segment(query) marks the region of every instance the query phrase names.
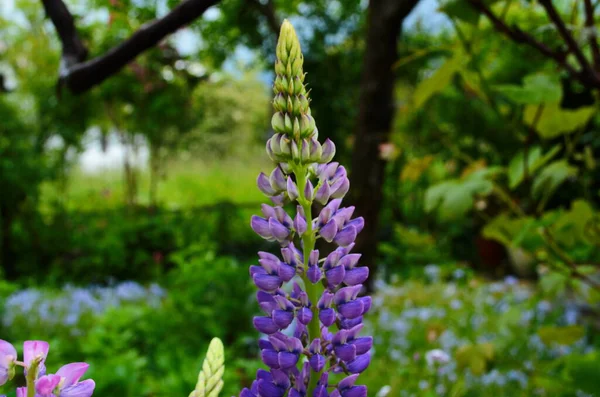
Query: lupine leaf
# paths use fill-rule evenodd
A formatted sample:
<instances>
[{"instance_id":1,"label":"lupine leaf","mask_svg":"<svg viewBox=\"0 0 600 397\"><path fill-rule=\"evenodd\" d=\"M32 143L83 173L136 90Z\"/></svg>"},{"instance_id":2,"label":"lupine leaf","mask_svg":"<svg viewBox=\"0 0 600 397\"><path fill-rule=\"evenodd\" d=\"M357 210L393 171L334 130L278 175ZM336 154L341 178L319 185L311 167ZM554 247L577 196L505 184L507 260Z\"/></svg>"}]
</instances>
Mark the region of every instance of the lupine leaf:
<instances>
[{"instance_id":1,"label":"lupine leaf","mask_svg":"<svg viewBox=\"0 0 600 397\"><path fill-rule=\"evenodd\" d=\"M191 393L189 397L218 397L219 394L223 387L224 359L224 348L223 344L219 338L214 338L211 342L208 349L206 357L203 363L202 369L198 377L198 381L195 390Z\"/></svg>"}]
</instances>

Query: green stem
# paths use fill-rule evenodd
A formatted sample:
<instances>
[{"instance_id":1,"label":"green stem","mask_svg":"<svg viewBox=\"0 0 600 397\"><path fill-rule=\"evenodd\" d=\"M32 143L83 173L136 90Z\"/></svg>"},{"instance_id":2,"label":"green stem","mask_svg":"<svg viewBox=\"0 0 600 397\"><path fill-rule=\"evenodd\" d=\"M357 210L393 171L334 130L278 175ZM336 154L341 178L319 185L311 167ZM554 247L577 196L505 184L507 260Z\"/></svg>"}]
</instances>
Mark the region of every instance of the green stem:
<instances>
[{"instance_id":1,"label":"green stem","mask_svg":"<svg viewBox=\"0 0 600 397\"><path fill-rule=\"evenodd\" d=\"M41 358L35 358L31 363L27 373L26 379L27 397L35 397L35 383L40 363L41 363Z\"/></svg>"},{"instance_id":2,"label":"green stem","mask_svg":"<svg viewBox=\"0 0 600 397\"><path fill-rule=\"evenodd\" d=\"M304 262L304 271L302 275L307 295L311 303L311 308L313 315L311 322L308 324L309 342L316 338L320 338L320 330L317 303L321 294L323 293L323 286L320 284L314 284L307 278L308 263L311 251L314 249L316 240L312 224L312 213L311 202L305 198L304 190L307 182L307 168L301 165L298 169L294 169L299 195L298 202L303 208L307 224L307 231L302 235ZM306 394L311 397L316 387L320 374L312 371L309 386Z\"/></svg>"}]
</instances>

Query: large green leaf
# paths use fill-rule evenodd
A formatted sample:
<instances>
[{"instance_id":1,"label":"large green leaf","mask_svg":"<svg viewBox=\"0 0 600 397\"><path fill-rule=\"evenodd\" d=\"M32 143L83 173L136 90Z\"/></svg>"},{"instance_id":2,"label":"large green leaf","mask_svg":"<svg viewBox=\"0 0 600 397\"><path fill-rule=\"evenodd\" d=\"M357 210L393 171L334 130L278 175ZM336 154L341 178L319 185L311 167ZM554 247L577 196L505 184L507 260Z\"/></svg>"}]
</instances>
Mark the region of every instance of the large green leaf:
<instances>
[{"instance_id":1,"label":"large green leaf","mask_svg":"<svg viewBox=\"0 0 600 397\"><path fill-rule=\"evenodd\" d=\"M567 133L573 132L580 128L584 127L597 112L597 110L594 106L584 107L574 110L561 109L559 103L544 105L541 115L538 116L538 106L534 105L530 105L526 106L524 114L524 120L527 125L534 126L540 137L544 139L551 139Z\"/></svg>"},{"instance_id":2,"label":"large green leaf","mask_svg":"<svg viewBox=\"0 0 600 397\"><path fill-rule=\"evenodd\" d=\"M532 196L537 199L544 197L549 197L568 177L575 177L578 173L578 169L570 164L565 159L559 160L553 162L541 170L534 180L532 186Z\"/></svg>"},{"instance_id":3,"label":"large green leaf","mask_svg":"<svg viewBox=\"0 0 600 397\"><path fill-rule=\"evenodd\" d=\"M536 73L525 77L522 86L514 85L498 85L493 88L513 102L520 104L530 105L551 104L560 102L562 95L562 90L559 79L556 77L545 74Z\"/></svg>"},{"instance_id":4,"label":"large green leaf","mask_svg":"<svg viewBox=\"0 0 600 397\"><path fill-rule=\"evenodd\" d=\"M527 160L528 167L527 167L529 175L534 175L538 169L549 161L559 152L562 147L561 145L556 145L543 156L541 147L537 146L531 148L528 153ZM524 179L525 169L524 151L520 151L509 163L508 170L509 188L512 189L516 188Z\"/></svg>"},{"instance_id":5,"label":"large green leaf","mask_svg":"<svg viewBox=\"0 0 600 397\"><path fill-rule=\"evenodd\" d=\"M428 99L448 86L454 75L464 64L464 57L461 52L456 52L453 57L447 60L431 77L420 82L415 89L414 98L414 104L416 108L419 108L425 104Z\"/></svg>"},{"instance_id":6,"label":"large green leaf","mask_svg":"<svg viewBox=\"0 0 600 397\"><path fill-rule=\"evenodd\" d=\"M440 6L439 10L445 14L452 19L455 19L475 25L478 23L480 14L478 10L471 6L467 1L461 0L450 0L445 2Z\"/></svg>"},{"instance_id":7,"label":"large green leaf","mask_svg":"<svg viewBox=\"0 0 600 397\"><path fill-rule=\"evenodd\" d=\"M591 205L587 202L583 200L577 200L572 203L571 209L562 213L551 226L554 238L564 247L571 247L579 243L584 243L591 244L589 237L586 233L586 228L588 224L596 215Z\"/></svg>"},{"instance_id":8,"label":"large green leaf","mask_svg":"<svg viewBox=\"0 0 600 397\"><path fill-rule=\"evenodd\" d=\"M458 219L466 214L473 207L474 197L477 195L487 195L491 193L493 189L493 183L487 178L498 172L497 166L492 168L479 170L459 179L454 179L437 184L431 187L426 191L425 198L425 211L430 212L436 210L440 219L448 221Z\"/></svg>"},{"instance_id":9,"label":"large green leaf","mask_svg":"<svg viewBox=\"0 0 600 397\"><path fill-rule=\"evenodd\" d=\"M486 224L481 234L486 238L495 240L501 243L507 247L514 247L526 245L531 245L535 243L531 241L534 236L532 232L535 227L535 219L531 217L511 218L508 213L502 213Z\"/></svg>"}]
</instances>

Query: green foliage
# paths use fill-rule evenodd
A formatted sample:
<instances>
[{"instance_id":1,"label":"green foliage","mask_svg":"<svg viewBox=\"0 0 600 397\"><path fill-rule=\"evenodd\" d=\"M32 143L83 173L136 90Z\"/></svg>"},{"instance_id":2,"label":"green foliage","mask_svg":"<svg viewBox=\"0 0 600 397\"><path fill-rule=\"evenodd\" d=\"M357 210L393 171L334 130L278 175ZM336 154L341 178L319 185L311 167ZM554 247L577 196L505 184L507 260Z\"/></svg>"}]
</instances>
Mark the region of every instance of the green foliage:
<instances>
[{"instance_id":1,"label":"green foliage","mask_svg":"<svg viewBox=\"0 0 600 397\"><path fill-rule=\"evenodd\" d=\"M575 177L578 172L578 168L570 165L566 160L557 160L544 167L536 177L532 185L532 194L534 198L547 198L563 183L569 178Z\"/></svg>"}]
</instances>

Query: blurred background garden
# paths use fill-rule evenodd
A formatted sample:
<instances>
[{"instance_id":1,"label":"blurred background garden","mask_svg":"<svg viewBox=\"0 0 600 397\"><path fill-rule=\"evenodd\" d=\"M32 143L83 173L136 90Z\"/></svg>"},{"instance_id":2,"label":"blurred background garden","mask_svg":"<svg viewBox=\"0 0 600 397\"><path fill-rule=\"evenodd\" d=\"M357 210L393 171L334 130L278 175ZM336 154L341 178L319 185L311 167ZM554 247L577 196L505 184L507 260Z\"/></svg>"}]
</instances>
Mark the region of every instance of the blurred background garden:
<instances>
[{"instance_id":1,"label":"blurred background garden","mask_svg":"<svg viewBox=\"0 0 600 397\"><path fill-rule=\"evenodd\" d=\"M600 396L600 142L600 51L598 43L599 0L2 0L0 7L0 338L17 343L30 338L50 341L49 366L74 361L88 361L98 396L187 396L194 386L208 342L217 335L226 344L225 396L235 394L254 379L259 353L251 318L259 311L247 267L257 261L256 251L275 249L251 231L249 221L266 199L256 186L256 176L271 166L263 145L273 132L270 127L274 53L280 22L287 17L295 25L302 43L313 111L321 141L328 136L337 143L337 160L349 167L350 197L367 223L356 248L371 269L372 310L364 321L375 342L371 367L360 378L373 397L420 396Z\"/></svg>"}]
</instances>

